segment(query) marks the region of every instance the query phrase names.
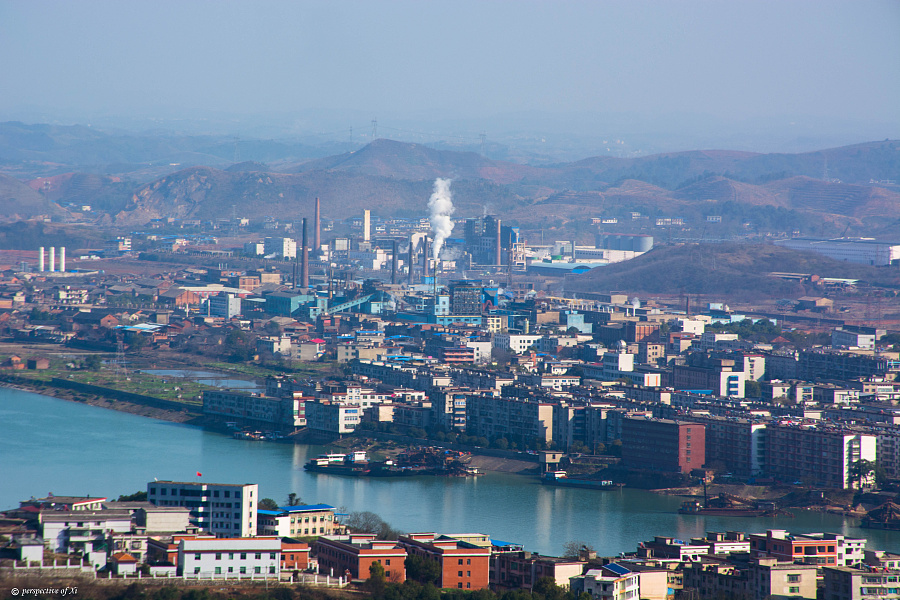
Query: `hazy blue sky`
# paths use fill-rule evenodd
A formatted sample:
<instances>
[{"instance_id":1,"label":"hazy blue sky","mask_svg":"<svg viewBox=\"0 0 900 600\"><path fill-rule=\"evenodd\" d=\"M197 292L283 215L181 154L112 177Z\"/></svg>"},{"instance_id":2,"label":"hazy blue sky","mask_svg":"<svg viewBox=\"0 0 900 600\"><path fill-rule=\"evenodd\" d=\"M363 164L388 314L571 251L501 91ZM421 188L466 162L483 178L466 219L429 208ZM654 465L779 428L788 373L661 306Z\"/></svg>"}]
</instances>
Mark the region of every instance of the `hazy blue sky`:
<instances>
[{"instance_id":1,"label":"hazy blue sky","mask_svg":"<svg viewBox=\"0 0 900 600\"><path fill-rule=\"evenodd\" d=\"M0 1L0 119L39 107L73 117L98 114L164 116L212 113L253 114L323 111L386 118L487 118L520 113L593 114L626 112L649 118L683 111L723 119L800 116L886 123L896 135L900 109L900 1L626 1L512 2L490 1L282 1L4 1Z\"/></svg>"}]
</instances>

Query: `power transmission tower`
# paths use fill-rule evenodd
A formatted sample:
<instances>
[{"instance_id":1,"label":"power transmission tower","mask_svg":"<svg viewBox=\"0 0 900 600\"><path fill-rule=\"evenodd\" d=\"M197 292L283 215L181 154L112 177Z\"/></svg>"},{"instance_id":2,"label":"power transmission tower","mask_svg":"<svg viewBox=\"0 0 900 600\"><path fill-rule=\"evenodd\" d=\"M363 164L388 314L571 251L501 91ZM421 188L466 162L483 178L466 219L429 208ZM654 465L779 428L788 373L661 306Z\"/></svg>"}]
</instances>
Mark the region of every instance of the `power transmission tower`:
<instances>
[{"instance_id":1,"label":"power transmission tower","mask_svg":"<svg viewBox=\"0 0 900 600\"><path fill-rule=\"evenodd\" d=\"M239 144L239 138L235 137L234 140L234 152L233 163L236 164L238 163L240 159Z\"/></svg>"},{"instance_id":2,"label":"power transmission tower","mask_svg":"<svg viewBox=\"0 0 900 600\"><path fill-rule=\"evenodd\" d=\"M121 381L122 376L124 373L124 365L125 361L124 354L124 342L123 337L120 333L117 337L117 349L115 363L115 376L117 381Z\"/></svg>"},{"instance_id":3,"label":"power transmission tower","mask_svg":"<svg viewBox=\"0 0 900 600\"><path fill-rule=\"evenodd\" d=\"M373 119L371 122L372 126L372 140L373 140L377 139L377 119Z\"/></svg>"},{"instance_id":4,"label":"power transmission tower","mask_svg":"<svg viewBox=\"0 0 900 600\"><path fill-rule=\"evenodd\" d=\"M353 130L352 125L349 129L349 142L351 150L352 150L353 142Z\"/></svg>"},{"instance_id":5,"label":"power transmission tower","mask_svg":"<svg viewBox=\"0 0 900 600\"><path fill-rule=\"evenodd\" d=\"M481 142L481 155L485 157L485 148L486 134L483 132L479 135Z\"/></svg>"}]
</instances>

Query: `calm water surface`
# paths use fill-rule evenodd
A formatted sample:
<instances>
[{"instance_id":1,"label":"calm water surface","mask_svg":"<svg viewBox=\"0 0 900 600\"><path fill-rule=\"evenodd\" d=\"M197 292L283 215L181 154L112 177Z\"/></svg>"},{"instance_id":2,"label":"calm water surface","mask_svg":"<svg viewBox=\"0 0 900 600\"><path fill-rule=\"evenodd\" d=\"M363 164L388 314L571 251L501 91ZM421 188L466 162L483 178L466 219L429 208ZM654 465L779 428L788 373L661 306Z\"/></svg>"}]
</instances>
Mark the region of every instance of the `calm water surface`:
<instances>
[{"instance_id":1,"label":"calm water surface","mask_svg":"<svg viewBox=\"0 0 900 600\"><path fill-rule=\"evenodd\" d=\"M232 375L228 374L211 371L188 369L148 369L141 372L158 376L184 378L199 383L216 387L249 391L257 391L265 388L252 380L244 379L235 379Z\"/></svg>"},{"instance_id":2,"label":"calm water surface","mask_svg":"<svg viewBox=\"0 0 900 600\"><path fill-rule=\"evenodd\" d=\"M198 470L206 482L259 483L260 495L283 503L289 492L295 492L307 503L326 503L349 510L372 510L397 528L407 531L484 532L496 539L521 543L531 550L547 554L559 554L565 542L578 539L589 542L604 556L634 550L639 542L660 534L685 539L707 531L785 529L795 532L832 531L868 538L870 547L900 552L900 534L859 529L856 520L822 513L799 511L794 519L702 517L677 515L681 499L636 490L602 491L554 488L539 485L533 478L492 472L477 478L354 478L308 473L301 468L309 458L324 451L322 447L237 440L191 426L170 423L0 387L0 508L14 507L21 500L50 493L61 495L90 495L114 497L146 489L147 482L155 479L196 480Z\"/></svg>"}]
</instances>

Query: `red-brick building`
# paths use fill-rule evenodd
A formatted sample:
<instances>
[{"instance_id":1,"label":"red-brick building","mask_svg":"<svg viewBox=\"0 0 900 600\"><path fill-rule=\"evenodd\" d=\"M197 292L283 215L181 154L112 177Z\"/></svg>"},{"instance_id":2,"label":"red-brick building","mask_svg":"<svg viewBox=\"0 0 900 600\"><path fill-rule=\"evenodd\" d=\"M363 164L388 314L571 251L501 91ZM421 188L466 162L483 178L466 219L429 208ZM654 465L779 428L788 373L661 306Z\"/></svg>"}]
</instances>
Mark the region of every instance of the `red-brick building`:
<instances>
[{"instance_id":1,"label":"red-brick building","mask_svg":"<svg viewBox=\"0 0 900 600\"><path fill-rule=\"evenodd\" d=\"M298 541L291 538L282 538L281 567L282 571L295 571L293 570L304 571L309 567L309 562L310 548L307 543Z\"/></svg>"},{"instance_id":2,"label":"red-brick building","mask_svg":"<svg viewBox=\"0 0 900 600\"><path fill-rule=\"evenodd\" d=\"M622 463L629 469L646 470L685 474L696 468L702 467L705 462L705 426L694 422L678 421L640 417L627 417L622 420Z\"/></svg>"},{"instance_id":3,"label":"red-brick building","mask_svg":"<svg viewBox=\"0 0 900 600\"><path fill-rule=\"evenodd\" d=\"M490 583L490 560L491 550L489 545L481 546L448 536L431 533L416 533L399 537L399 543L410 556L416 555L440 563L441 577L437 585L442 588L452 588L474 590L488 588Z\"/></svg>"},{"instance_id":4,"label":"red-brick building","mask_svg":"<svg viewBox=\"0 0 900 600\"><path fill-rule=\"evenodd\" d=\"M371 565L376 562L381 564L384 569L386 580L401 583L406 579L405 564L407 552L397 541L374 540L375 534L352 534L343 536L321 536L313 543L313 552L318 557L319 573L336 577L347 575L354 579L368 579Z\"/></svg>"}]
</instances>

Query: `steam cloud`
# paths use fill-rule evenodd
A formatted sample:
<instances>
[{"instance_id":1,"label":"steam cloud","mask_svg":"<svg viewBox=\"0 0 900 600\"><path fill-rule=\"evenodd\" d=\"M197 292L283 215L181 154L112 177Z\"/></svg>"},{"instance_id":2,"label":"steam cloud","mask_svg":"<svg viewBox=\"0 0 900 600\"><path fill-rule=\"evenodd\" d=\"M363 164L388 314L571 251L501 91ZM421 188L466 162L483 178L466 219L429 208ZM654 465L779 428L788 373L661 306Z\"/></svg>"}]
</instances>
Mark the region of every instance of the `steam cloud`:
<instances>
[{"instance_id":1,"label":"steam cloud","mask_svg":"<svg viewBox=\"0 0 900 600\"><path fill-rule=\"evenodd\" d=\"M451 233L454 227L454 223L450 216L455 210L452 201L450 189L451 179L437 178L434 183L434 191L429 200L427 206L430 211L430 223L434 238L432 249L433 258L437 260L440 256L440 252L445 241Z\"/></svg>"}]
</instances>

